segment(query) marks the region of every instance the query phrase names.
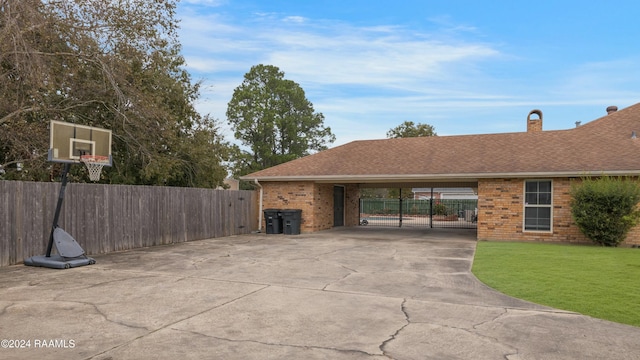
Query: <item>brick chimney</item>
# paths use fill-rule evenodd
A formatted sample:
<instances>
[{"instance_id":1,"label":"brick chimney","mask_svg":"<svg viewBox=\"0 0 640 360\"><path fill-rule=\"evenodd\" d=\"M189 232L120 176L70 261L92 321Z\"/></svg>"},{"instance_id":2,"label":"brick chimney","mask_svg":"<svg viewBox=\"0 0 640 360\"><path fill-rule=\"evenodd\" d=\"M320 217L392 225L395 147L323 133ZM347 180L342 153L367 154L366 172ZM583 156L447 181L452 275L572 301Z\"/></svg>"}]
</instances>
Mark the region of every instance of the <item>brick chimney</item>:
<instances>
[{"instance_id":1,"label":"brick chimney","mask_svg":"<svg viewBox=\"0 0 640 360\"><path fill-rule=\"evenodd\" d=\"M536 109L537 110L533 110L528 114L527 123L527 132L537 132L542 131L542 124L543 116L541 111ZM530 117L535 114L539 117L537 118L532 118Z\"/></svg>"}]
</instances>

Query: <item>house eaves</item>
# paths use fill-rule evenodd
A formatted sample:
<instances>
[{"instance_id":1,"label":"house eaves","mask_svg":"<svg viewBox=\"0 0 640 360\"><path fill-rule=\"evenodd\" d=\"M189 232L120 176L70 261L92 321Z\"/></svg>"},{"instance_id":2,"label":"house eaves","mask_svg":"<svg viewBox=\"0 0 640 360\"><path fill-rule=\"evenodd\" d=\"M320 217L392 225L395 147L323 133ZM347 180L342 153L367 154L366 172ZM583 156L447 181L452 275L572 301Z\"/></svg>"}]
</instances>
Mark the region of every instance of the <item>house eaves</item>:
<instances>
[{"instance_id":1,"label":"house eaves","mask_svg":"<svg viewBox=\"0 0 640 360\"><path fill-rule=\"evenodd\" d=\"M449 174L401 174L369 175L365 176L351 175L353 176L337 175L303 176L270 176L260 177L244 176L239 179L250 181L269 182L291 182L300 181L322 183L338 183L342 184L355 183L419 183L442 182L473 182L479 179L502 178L558 178L563 177L578 178L588 176L599 176L603 175L612 176L640 176L640 169L622 170L607 171L607 170L583 172L568 171L552 172L515 172L493 173Z\"/></svg>"}]
</instances>

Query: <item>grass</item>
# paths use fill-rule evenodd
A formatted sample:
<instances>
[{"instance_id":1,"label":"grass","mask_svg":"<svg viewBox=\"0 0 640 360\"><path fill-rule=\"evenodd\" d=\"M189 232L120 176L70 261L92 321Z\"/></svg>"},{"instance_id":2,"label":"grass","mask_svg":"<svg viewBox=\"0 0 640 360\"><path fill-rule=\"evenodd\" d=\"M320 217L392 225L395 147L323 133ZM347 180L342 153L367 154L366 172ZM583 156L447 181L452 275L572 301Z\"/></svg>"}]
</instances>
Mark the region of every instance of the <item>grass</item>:
<instances>
[{"instance_id":1,"label":"grass","mask_svg":"<svg viewBox=\"0 0 640 360\"><path fill-rule=\"evenodd\" d=\"M629 248L609 248L590 246L511 242L478 242L472 271L476 277L489 286L508 295L543 305L565 310L572 311L598 318L640 327L640 250Z\"/></svg>"}]
</instances>

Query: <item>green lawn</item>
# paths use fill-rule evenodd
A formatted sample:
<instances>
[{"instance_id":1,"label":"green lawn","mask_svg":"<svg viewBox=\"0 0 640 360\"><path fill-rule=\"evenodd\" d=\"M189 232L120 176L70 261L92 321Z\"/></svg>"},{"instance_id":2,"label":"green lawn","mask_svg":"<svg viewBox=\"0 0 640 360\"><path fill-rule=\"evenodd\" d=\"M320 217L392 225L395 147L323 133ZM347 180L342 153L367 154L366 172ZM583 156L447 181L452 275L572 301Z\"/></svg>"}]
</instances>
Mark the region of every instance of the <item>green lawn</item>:
<instances>
[{"instance_id":1,"label":"green lawn","mask_svg":"<svg viewBox=\"0 0 640 360\"><path fill-rule=\"evenodd\" d=\"M482 282L495 289L511 296L551 307L572 311L599 318L640 327L640 249L624 248L609 248L589 246L510 242L478 242L472 271Z\"/></svg>"}]
</instances>

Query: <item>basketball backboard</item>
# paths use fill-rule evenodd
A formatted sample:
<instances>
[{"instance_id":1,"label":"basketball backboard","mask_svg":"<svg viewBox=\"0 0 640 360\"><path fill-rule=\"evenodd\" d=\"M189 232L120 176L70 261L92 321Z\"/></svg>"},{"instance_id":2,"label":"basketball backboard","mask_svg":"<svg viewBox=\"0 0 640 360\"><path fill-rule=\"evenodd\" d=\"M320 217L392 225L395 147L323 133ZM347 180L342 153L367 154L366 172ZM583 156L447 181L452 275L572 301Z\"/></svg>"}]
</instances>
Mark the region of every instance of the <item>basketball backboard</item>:
<instances>
[{"instance_id":1,"label":"basketball backboard","mask_svg":"<svg viewBox=\"0 0 640 360\"><path fill-rule=\"evenodd\" d=\"M50 124L50 144L48 160L52 162L69 163L81 163L81 155L89 155L108 158L108 162L104 166L111 166L112 162L111 153L112 134L111 130L87 126L52 120Z\"/></svg>"}]
</instances>

